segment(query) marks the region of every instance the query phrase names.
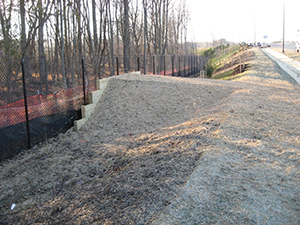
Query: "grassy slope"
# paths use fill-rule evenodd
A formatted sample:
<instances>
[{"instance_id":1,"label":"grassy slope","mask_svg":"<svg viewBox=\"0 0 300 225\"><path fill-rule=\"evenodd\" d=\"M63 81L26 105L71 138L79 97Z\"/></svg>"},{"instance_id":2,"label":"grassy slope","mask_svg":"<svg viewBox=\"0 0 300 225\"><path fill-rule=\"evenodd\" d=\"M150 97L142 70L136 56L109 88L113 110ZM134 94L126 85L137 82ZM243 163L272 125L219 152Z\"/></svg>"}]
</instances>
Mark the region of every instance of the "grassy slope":
<instances>
[{"instance_id":1,"label":"grassy slope","mask_svg":"<svg viewBox=\"0 0 300 225\"><path fill-rule=\"evenodd\" d=\"M213 57L213 62L216 66L215 72L212 77L214 79L230 80L238 77L240 76L239 72L237 75L237 67L239 64L238 53L239 55L239 49L240 49L238 45L236 45L231 47L230 51L217 55L214 59ZM246 58L248 57L246 52ZM234 64L231 67L230 64ZM225 67L223 66L226 65Z\"/></svg>"},{"instance_id":2,"label":"grassy slope","mask_svg":"<svg viewBox=\"0 0 300 225\"><path fill-rule=\"evenodd\" d=\"M228 71L223 71L225 72L214 77L213 75L216 71L220 71L224 65L225 64L229 64L231 61L234 55L239 52L239 45L229 46L228 48L224 46L224 48L220 47L210 48L201 48L198 52L199 54L210 58L210 59L207 66L207 74L212 73L212 78L217 79L222 79L231 75L232 75L233 71L234 70ZM209 74L208 77L210 77Z\"/></svg>"},{"instance_id":3,"label":"grassy slope","mask_svg":"<svg viewBox=\"0 0 300 225\"><path fill-rule=\"evenodd\" d=\"M224 50L225 51L221 50L217 51L214 57L213 56L212 62L215 66L216 64L216 70L220 69L223 65L223 62L229 62L231 57L236 53L240 52L239 51L239 46L237 45L233 46L231 46L231 47Z\"/></svg>"}]
</instances>

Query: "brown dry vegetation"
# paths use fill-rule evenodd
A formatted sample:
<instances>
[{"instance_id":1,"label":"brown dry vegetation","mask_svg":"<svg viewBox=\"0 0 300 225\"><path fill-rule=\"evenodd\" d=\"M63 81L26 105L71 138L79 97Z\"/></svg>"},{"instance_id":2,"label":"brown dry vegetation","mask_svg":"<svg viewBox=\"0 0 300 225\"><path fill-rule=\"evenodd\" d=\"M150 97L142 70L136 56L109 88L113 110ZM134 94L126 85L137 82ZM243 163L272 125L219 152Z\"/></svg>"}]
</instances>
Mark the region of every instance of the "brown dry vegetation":
<instances>
[{"instance_id":1,"label":"brown dry vegetation","mask_svg":"<svg viewBox=\"0 0 300 225\"><path fill-rule=\"evenodd\" d=\"M300 88L275 64L258 49L254 49L251 69L235 77L236 81L226 81L190 78L186 79L157 76L129 75L112 78L92 117L80 131L69 131L8 161L1 163L0 178L0 224L151 224L261 224L299 224L300 220L300 131ZM11 204L16 204L15 208L11 210Z\"/></svg>"}]
</instances>

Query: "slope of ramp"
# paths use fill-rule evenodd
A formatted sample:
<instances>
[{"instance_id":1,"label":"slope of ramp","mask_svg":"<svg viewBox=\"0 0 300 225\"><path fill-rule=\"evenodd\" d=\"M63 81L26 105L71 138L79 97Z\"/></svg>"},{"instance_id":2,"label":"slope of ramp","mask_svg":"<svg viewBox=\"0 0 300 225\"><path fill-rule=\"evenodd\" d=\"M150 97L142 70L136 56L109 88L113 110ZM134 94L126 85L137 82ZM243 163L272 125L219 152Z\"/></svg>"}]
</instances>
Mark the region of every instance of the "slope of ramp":
<instances>
[{"instance_id":1,"label":"slope of ramp","mask_svg":"<svg viewBox=\"0 0 300 225\"><path fill-rule=\"evenodd\" d=\"M96 113L83 129L83 131L88 131L90 125L99 127L102 131L102 138L106 137L110 139L113 137L125 137L129 134L135 134L150 133L160 128L172 126L203 116L208 115L217 110L221 103L236 90L242 88L225 81L217 81L198 79L187 79L156 76L134 75L124 75L111 78L103 96L95 110Z\"/></svg>"},{"instance_id":2,"label":"slope of ramp","mask_svg":"<svg viewBox=\"0 0 300 225\"><path fill-rule=\"evenodd\" d=\"M70 131L65 134L50 140L45 144L1 164L0 177L0 224L34 223L55 224L151 224L256 224L299 224L299 178L300 147L299 132L300 108L299 104L300 88L286 79L284 73L274 63L258 50L255 50L252 69L239 77L237 81L221 81L150 76L120 76L111 79L90 120L78 132Z\"/></svg>"},{"instance_id":3,"label":"slope of ramp","mask_svg":"<svg viewBox=\"0 0 300 225\"><path fill-rule=\"evenodd\" d=\"M48 140L44 146L39 146L1 165L0 176L2 177L0 185L0 206L1 223L57 223L72 224L77 223L100 224L143 224L151 221L154 216L165 208L175 196L180 187L184 184L207 147L212 144L213 137L218 130L220 123L213 115L232 93L242 88L227 81L219 81L152 76L125 75L111 78L100 100L88 122L78 131L70 131L56 138ZM12 204L17 205L14 209L10 210Z\"/></svg>"},{"instance_id":4,"label":"slope of ramp","mask_svg":"<svg viewBox=\"0 0 300 225\"><path fill-rule=\"evenodd\" d=\"M214 140L214 145L209 146L199 162L196 168L181 191L168 207L159 215L153 224L300 224L300 218L300 130L300 90L297 84L273 62L258 50L254 50L256 55L253 64L253 69L239 77L238 80L250 84L241 90L234 93L218 113L225 110L225 114Z\"/></svg>"}]
</instances>

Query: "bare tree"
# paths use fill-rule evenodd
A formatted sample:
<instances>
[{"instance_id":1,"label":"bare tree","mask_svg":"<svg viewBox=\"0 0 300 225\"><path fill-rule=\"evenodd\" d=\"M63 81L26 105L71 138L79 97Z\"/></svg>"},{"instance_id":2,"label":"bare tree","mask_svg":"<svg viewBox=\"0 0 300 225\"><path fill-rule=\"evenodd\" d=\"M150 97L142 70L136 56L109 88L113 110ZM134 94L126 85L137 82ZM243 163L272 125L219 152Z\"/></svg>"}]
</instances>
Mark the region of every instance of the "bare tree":
<instances>
[{"instance_id":1,"label":"bare tree","mask_svg":"<svg viewBox=\"0 0 300 225\"><path fill-rule=\"evenodd\" d=\"M1 83L4 84L7 89L7 94L5 95L6 99L7 102L11 102L12 83L14 79L12 76L12 38L10 34L11 34L11 19L13 7L13 3L12 1L8 2L2 1L0 3L1 4L0 11L0 16L1 30L3 41L2 39L1 47L3 51L1 52L4 60L3 59L4 69L4 77L1 77Z\"/></svg>"},{"instance_id":2,"label":"bare tree","mask_svg":"<svg viewBox=\"0 0 300 225\"><path fill-rule=\"evenodd\" d=\"M63 85L76 82L75 76L81 71L80 61L84 51L93 56L93 73L100 75L100 68L108 65L111 69L102 71L114 75L115 67L115 61L114 56L123 53L124 72L128 72L133 61L132 55L144 55L144 69L146 65L146 56L154 53L160 56L167 54L185 54L190 46L186 44L186 28L188 21L188 11L185 5L185 0L103 0L99 1L93 0L76 0L72 1L66 0L20 0L18 5L15 0L0 0L0 20L2 40L0 48L4 55L15 58L19 56L31 55L32 69L38 69L40 73L41 91L47 93L47 65L46 55L51 61L51 72L54 82L60 81ZM11 16L19 9L20 26L19 33L11 29ZM21 45L13 45L14 40L18 40ZM19 52L14 55L8 52ZM44 47L47 42L47 49ZM162 59L160 58L160 68Z\"/></svg>"},{"instance_id":3,"label":"bare tree","mask_svg":"<svg viewBox=\"0 0 300 225\"><path fill-rule=\"evenodd\" d=\"M132 36L134 47L134 54L137 55L141 54L141 49L142 51L141 45L142 47L141 42L143 34L143 17L140 16L139 2L136 0L135 3L136 4L132 4L130 16L132 23L131 21L132 27Z\"/></svg>"},{"instance_id":4,"label":"bare tree","mask_svg":"<svg viewBox=\"0 0 300 225\"><path fill-rule=\"evenodd\" d=\"M130 45L130 41L129 24L129 0L124 0L124 36L123 40L124 56L124 72L127 73L128 73L129 69L129 63Z\"/></svg>"}]
</instances>

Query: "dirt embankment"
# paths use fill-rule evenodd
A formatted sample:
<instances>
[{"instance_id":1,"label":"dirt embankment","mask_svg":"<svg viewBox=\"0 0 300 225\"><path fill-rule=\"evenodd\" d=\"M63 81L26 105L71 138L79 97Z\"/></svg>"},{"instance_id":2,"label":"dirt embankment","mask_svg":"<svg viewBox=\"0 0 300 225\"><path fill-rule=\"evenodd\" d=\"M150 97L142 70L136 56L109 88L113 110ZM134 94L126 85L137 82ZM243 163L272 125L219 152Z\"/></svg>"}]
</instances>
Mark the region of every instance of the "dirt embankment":
<instances>
[{"instance_id":1,"label":"dirt embankment","mask_svg":"<svg viewBox=\"0 0 300 225\"><path fill-rule=\"evenodd\" d=\"M122 76L113 78L97 107L93 116L80 132L70 131L14 158L1 164L0 175L0 223L5 224L30 224L34 223L55 224L151 224L210 224L240 223L247 224L265 223L280 224L298 224L300 220L300 150L300 88L275 64L257 49L251 64L251 69L236 77L236 81L226 81L202 79L189 79L155 76Z\"/></svg>"}]
</instances>

